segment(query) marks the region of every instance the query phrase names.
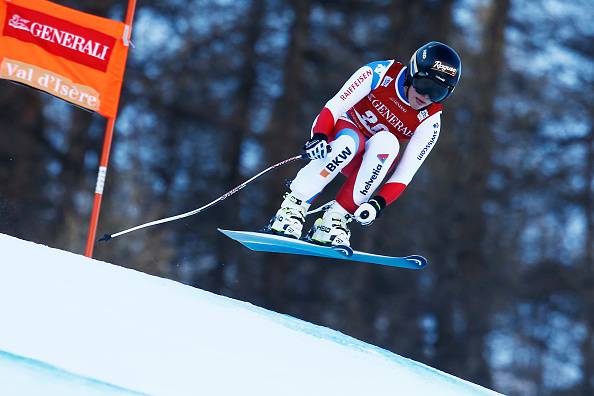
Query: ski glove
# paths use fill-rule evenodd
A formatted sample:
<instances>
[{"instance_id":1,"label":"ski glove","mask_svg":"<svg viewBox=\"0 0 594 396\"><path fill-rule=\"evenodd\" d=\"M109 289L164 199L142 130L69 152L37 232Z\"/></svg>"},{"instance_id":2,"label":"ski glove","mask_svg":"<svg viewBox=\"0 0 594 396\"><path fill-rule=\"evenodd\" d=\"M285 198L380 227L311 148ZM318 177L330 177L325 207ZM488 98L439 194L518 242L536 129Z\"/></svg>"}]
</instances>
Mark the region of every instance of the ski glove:
<instances>
[{"instance_id":1,"label":"ski glove","mask_svg":"<svg viewBox=\"0 0 594 396\"><path fill-rule=\"evenodd\" d=\"M372 224L377 217L379 216L383 209L386 205L385 199L380 196L375 196L368 201L359 206L359 208L355 211L354 216L357 221L362 225L366 226Z\"/></svg>"},{"instance_id":2,"label":"ski glove","mask_svg":"<svg viewBox=\"0 0 594 396\"><path fill-rule=\"evenodd\" d=\"M327 135L320 133L316 133L306 142L304 146L305 154L310 160L324 158L331 149L327 142Z\"/></svg>"}]
</instances>

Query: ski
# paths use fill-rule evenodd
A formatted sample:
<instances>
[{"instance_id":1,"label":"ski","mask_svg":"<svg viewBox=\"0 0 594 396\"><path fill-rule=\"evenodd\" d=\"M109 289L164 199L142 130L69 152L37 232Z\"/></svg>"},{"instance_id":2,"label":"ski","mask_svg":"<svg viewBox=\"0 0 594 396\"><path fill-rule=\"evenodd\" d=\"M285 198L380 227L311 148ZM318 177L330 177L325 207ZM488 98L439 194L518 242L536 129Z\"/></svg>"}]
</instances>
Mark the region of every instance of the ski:
<instances>
[{"instance_id":1,"label":"ski","mask_svg":"<svg viewBox=\"0 0 594 396\"><path fill-rule=\"evenodd\" d=\"M218 228L218 230L228 237L240 243L246 247L254 251L323 257L326 258L373 264L417 270L422 269L427 265L427 261L423 256L415 255L406 256L402 257L381 255L353 250L347 246L340 246L334 247L318 245L310 242L262 232L227 230Z\"/></svg>"}]
</instances>

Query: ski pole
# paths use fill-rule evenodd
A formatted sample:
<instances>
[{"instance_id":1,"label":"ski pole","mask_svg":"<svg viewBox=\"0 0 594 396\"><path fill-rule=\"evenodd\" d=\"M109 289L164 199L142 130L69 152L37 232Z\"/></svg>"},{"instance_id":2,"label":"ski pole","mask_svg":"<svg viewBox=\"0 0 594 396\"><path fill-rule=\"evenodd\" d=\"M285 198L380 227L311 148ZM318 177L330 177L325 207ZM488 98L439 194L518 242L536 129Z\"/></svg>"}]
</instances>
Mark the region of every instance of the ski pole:
<instances>
[{"instance_id":1,"label":"ski pole","mask_svg":"<svg viewBox=\"0 0 594 396\"><path fill-rule=\"evenodd\" d=\"M151 226L177 220L197 214L209 208L233 195L242 189L248 184L266 173L276 168L303 158L307 158L303 153L292 157L270 166L223 195L209 203L199 208L182 214L157 220L143 224L112 234L106 234L98 241L108 241L112 239L137 230Z\"/></svg>"}]
</instances>

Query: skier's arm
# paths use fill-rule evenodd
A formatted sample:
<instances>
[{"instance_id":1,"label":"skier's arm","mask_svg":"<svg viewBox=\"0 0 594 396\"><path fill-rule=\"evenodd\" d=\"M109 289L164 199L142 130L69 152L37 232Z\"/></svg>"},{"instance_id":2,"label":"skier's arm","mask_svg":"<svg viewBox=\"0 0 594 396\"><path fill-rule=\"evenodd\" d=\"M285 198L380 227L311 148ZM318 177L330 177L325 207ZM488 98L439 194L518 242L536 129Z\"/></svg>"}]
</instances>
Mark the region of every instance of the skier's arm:
<instances>
[{"instance_id":1,"label":"skier's arm","mask_svg":"<svg viewBox=\"0 0 594 396\"><path fill-rule=\"evenodd\" d=\"M387 61L382 61L372 62L358 69L346 82L333 98L330 99L315 120L311 132L312 136L316 134L321 134L327 137L331 132L338 118L362 99L378 86L388 69L394 62L392 59Z\"/></svg>"},{"instance_id":2,"label":"skier's arm","mask_svg":"<svg viewBox=\"0 0 594 396\"><path fill-rule=\"evenodd\" d=\"M407 146L400 161L392 175L376 196L382 197L378 201L384 201L382 206L386 206L392 203L400 196L437 142L439 136L441 123L441 111L427 118L421 125L419 125Z\"/></svg>"}]
</instances>

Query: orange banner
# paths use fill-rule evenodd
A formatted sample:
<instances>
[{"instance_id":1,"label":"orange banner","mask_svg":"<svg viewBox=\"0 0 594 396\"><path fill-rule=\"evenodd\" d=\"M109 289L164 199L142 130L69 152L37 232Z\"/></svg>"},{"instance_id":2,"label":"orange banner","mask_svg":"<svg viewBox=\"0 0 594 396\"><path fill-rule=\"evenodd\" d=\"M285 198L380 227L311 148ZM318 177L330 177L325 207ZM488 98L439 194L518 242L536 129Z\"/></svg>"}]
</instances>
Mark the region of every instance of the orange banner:
<instances>
[{"instance_id":1,"label":"orange banner","mask_svg":"<svg viewBox=\"0 0 594 396\"><path fill-rule=\"evenodd\" d=\"M128 30L124 23L84 13L44 0L0 0L0 78L11 80L39 89L83 108L97 112L106 117L111 118L116 116L128 51Z\"/></svg>"}]
</instances>

